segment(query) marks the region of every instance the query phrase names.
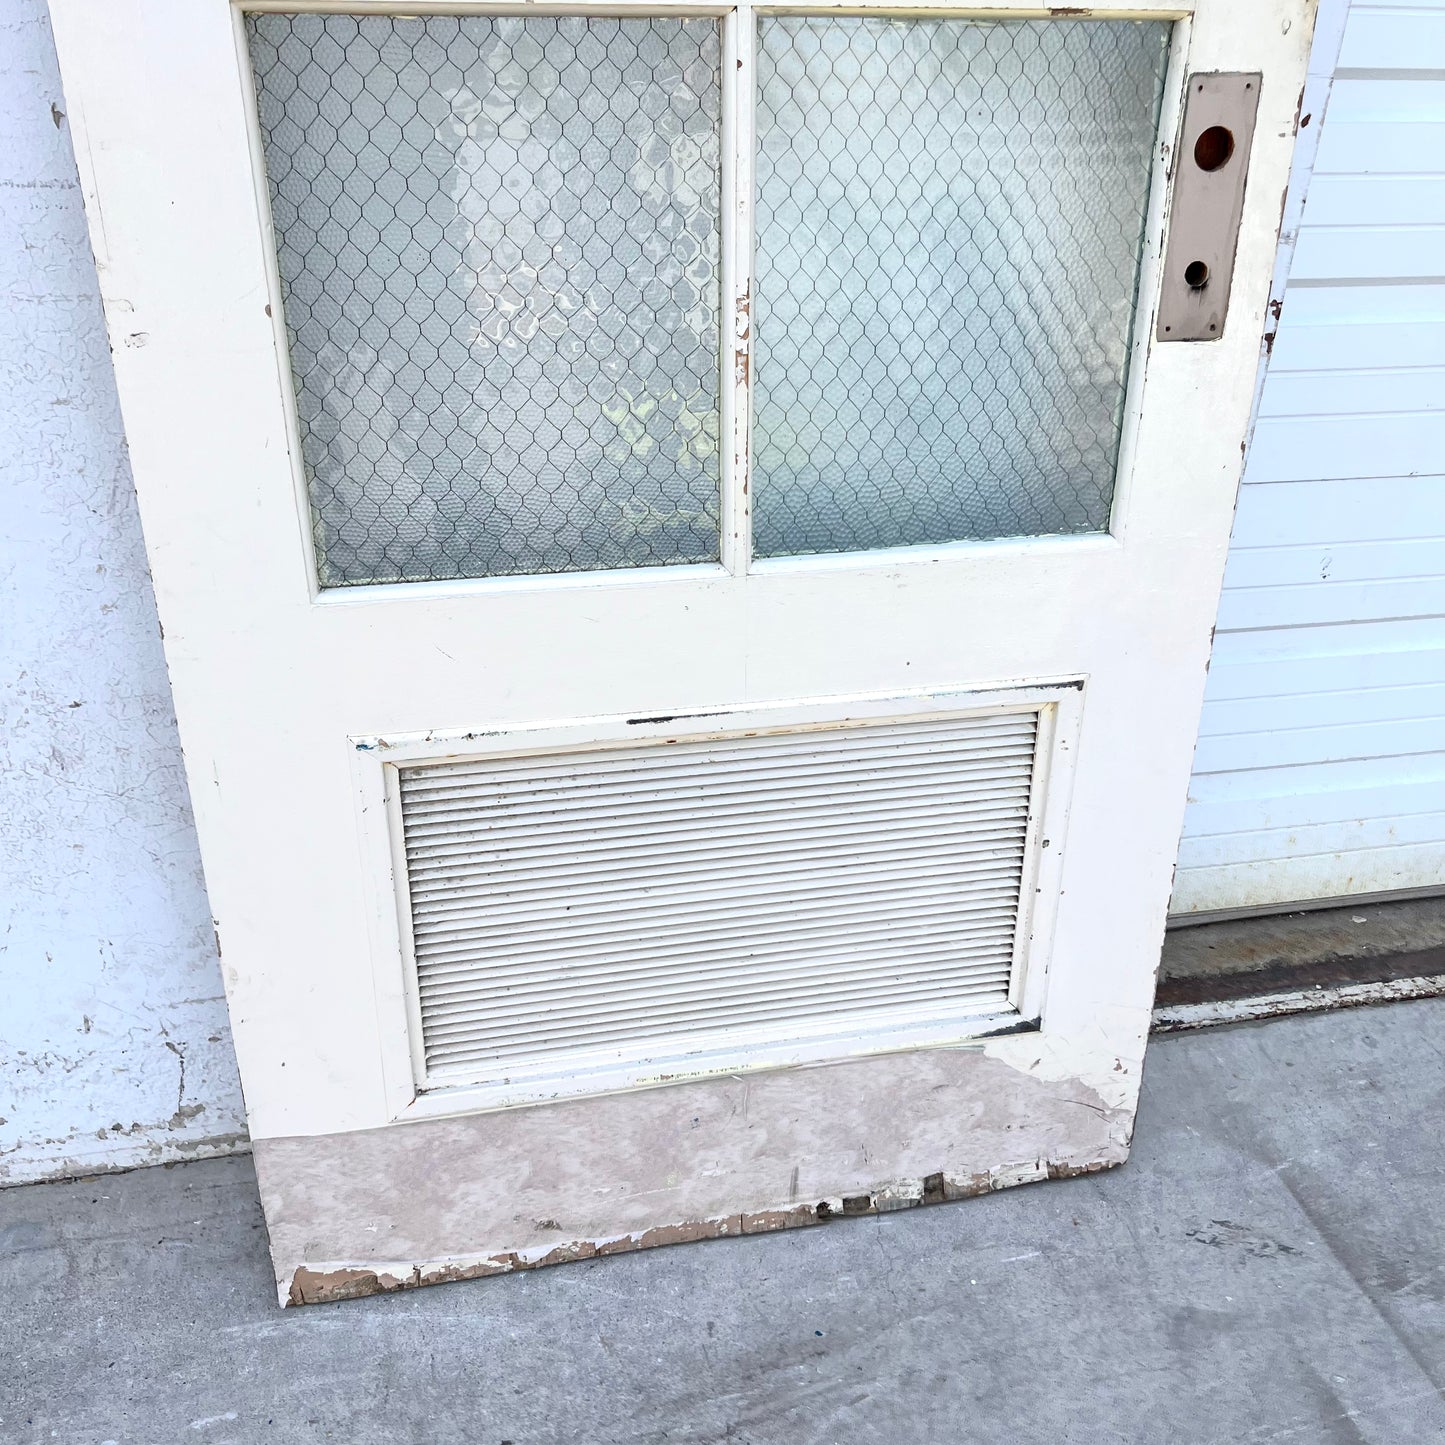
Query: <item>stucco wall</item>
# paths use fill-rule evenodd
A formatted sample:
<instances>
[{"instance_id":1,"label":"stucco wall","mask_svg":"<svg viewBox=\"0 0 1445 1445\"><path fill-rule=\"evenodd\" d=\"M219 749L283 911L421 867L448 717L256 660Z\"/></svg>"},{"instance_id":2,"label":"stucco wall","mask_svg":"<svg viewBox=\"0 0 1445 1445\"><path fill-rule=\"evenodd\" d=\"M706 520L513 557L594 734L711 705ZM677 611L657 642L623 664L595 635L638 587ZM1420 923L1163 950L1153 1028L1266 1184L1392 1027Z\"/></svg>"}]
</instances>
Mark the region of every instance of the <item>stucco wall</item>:
<instances>
[{"instance_id":1,"label":"stucco wall","mask_svg":"<svg viewBox=\"0 0 1445 1445\"><path fill-rule=\"evenodd\" d=\"M218 967L67 125L44 0L0 0L0 516L0 993L0 1183L226 1151L244 1142L244 1122Z\"/></svg>"}]
</instances>

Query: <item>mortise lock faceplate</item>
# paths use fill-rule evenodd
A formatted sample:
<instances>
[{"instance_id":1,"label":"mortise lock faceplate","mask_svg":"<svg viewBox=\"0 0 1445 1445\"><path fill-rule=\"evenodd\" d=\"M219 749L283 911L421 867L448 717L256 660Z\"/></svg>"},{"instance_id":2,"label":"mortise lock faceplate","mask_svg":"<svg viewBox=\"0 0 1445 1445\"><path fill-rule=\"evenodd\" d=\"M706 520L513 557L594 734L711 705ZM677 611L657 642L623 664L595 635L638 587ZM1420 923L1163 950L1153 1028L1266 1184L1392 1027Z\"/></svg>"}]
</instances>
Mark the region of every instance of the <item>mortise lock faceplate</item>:
<instances>
[{"instance_id":1,"label":"mortise lock faceplate","mask_svg":"<svg viewBox=\"0 0 1445 1445\"><path fill-rule=\"evenodd\" d=\"M1261 81L1259 73L1193 74L1189 79L1180 143L1174 170L1170 226L1156 334L1159 341L1216 340L1224 331Z\"/></svg>"}]
</instances>

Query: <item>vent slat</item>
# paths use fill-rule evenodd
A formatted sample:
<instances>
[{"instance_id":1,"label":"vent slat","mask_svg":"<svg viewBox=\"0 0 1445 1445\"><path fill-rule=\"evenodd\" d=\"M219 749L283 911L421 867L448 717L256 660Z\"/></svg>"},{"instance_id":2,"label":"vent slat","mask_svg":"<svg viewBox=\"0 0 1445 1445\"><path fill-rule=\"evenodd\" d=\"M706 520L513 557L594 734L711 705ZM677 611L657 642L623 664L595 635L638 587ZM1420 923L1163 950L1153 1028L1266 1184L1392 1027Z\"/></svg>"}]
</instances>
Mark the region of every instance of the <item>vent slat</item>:
<instances>
[{"instance_id":1,"label":"vent slat","mask_svg":"<svg viewBox=\"0 0 1445 1445\"><path fill-rule=\"evenodd\" d=\"M558 814L539 806L530 821L523 814L489 820L484 815L452 820L441 826L420 822L407 838L409 856L423 858L482 839L525 845L539 834L560 840L573 836L600 837L631 832L638 818L656 820L657 826L696 830L705 824L708 813L726 818L725 810L736 800L746 800L750 817L801 819L835 812L843 801L859 813L894 806L900 798L933 796L930 782L923 779L904 785L893 779L872 778L866 783L833 790L790 791L780 787L755 793L700 790L696 797L607 804L599 798L591 812L581 808ZM955 804L1006 805L1027 794L1029 774L1021 769L1018 774L976 789L959 786Z\"/></svg>"},{"instance_id":2,"label":"vent slat","mask_svg":"<svg viewBox=\"0 0 1445 1445\"><path fill-rule=\"evenodd\" d=\"M762 1028L786 1022L797 1015L796 1002L771 1008L736 1004L707 1013L670 1016L657 1022L651 1032L638 1035L635 1020L605 1025L583 1025L575 1031L558 1030L554 1035L535 1027L519 1049L487 1046L478 1040L437 1044L435 1053L439 1060L460 1055L482 1056L512 1066L517 1058L528 1059L564 1051L589 1052L638 1038L645 1041L666 1040L669 1036L723 1033L743 1028ZM947 968L935 973L926 970L917 984L897 984L884 989L846 989L826 994L808 1016L811 1022L827 1015L892 1012L936 1000L940 988L947 988L952 998L1003 1008L1007 1001L1007 974L984 978L975 983L967 979L951 985Z\"/></svg>"},{"instance_id":3,"label":"vent slat","mask_svg":"<svg viewBox=\"0 0 1445 1445\"><path fill-rule=\"evenodd\" d=\"M766 842L770 857L785 858L819 855L815 828L758 828L753 832L725 838L720 827L710 834L646 834L630 840L630 848L619 844L611 851L587 859L588 872L601 877L620 871L635 878L644 872L639 863L655 864L659 855L670 859L665 871L680 876L715 857L719 862L756 857L759 844ZM851 819L840 817L828 836L836 854L850 855L875 840L878 848L918 845L921 837L946 848L950 841L966 836L973 853L982 856L990 850L1013 848L1020 831L1013 818L994 819L990 813L975 821L964 813L951 826L944 816L933 815L926 830L914 819L860 819L856 827L849 827ZM577 872L575 861L540 862L533 857L515 858L510 850L497 854L489 872L498 885L524 890L546 879L549 867ZM472 884L477 878L476 849L435 866L410 865L410 882L420 898L430 891L457 886L458 877Z\"/></svg>"},{"instance_id":4,"label":"vent slat","mask_svg":"<svg viewBox=\"0 0 1445 1445\"><path fill-rule=\"evenodd\" d=\"M1037 733L1037 714L1016 712L601 748L400 768L399 800L424 1051L433 1080L498 1079L498 1071L566 1070L568 1060L607 1054L649 1059L717 1037L746 1052L747 1037L856 1017L869 1031L895 1014L1005 1009L1015 950Z\"/></svg>"},{"instance_id":5,"label":"vent slat","mask_svg":"<svg viewBox=\"0 0 1445 1445\"><path fill-rule=\"evenodd\" d=\"M546 975L560 970L585 981L594 970L657 969L675 968L679 949L671 939L609 950L593 947L581 956L566 950L554 961L541 956L526 959L513 952L503 955L488 949L482 939L472 951L458 950L429 959L417 980L423 992L465 978L490 984L505 976L523 983L535 974ZM685 955L691 967L701 967L714 958L727 961L735 969L741 962L817 954L814 929L804 929L795 937L780 936L749 940L745 945L729 934L712 940L694 940ZM998 932L1011 939L1016 916L991 910L956 919L949 931L949 945L964 951L980 938ZM856 923L849 934L849 952L865 947L877 934L884 939L898 939L901 925L886 917L871 923Z\"/></svg>"},{"instance_id":6,"label":"vent slat","mask_svg":"<svg viewBox=\"0 0 1445 1445\"><path fill-rule=\"evenodd\" d=\"M721 881L695 875L689 880L651 880L645 885L610 880L599 887L578 882L561 901L553 895L540 902L530 895L515 899L496 892L479 894L489 902L488 933L495 926L507 930L537 925L552 929L584 905L593 916L611 923L645 924L664 903L670 910L694 916L715 907L735 914L737 883L747 881L754 917L765 904L787 905L809 899L852 895L860 887L887 889L934 886L940 878L951 878L961 886L978 886L990 879L1010 878L1017 883L1017 856L984 857L971 862L939 860L920 850L892 862L848 856L830 867L827 878L810 881L805 868L797 867L762 878L734 871ZM474 929L476 898L413 906L414 935L429 938Z\"/></svg>"},{"instance_id":7,"label":"vent slat","mask_svg":"<svg viewBox=\"0 0 1445 1445\"><path fill-rule=\"evenodd\" d=\"M959 722L978 731L964 741L973 758L991 757L998 749L1030 748L1036 733L1036 714L1022 713L920 724L876 725L836 729L806 729L789 732L649 745L656 755L649 765L661 779L675 766L715 766L719 749L726 749L728 771L745 769L754 759L776 760L796 757L807 764L834 751L849 759L870 757L933 743L952 749L960 742ZM513 782L573 775L605 779L610 773L632 773L637 749L605 745L595 748L472 761L413 765L400 769L401 788L414 796L450 787L504 789Z\"/></svg>"},{"instance_id":8,"label":"vent slat","mask_svg":"<svg viewBox=\"0 0 1445 1445\"><path fill-rule=\"evenodd\" d=\"M841 905L834 896L800 899L791 907L785 902L765 909L748 907L748 926L780 938L819 928L830 931L898 920L903 927L929 899L937 900L937 890L922 888L866 891L863 897ZM670 950L681 953L693 944L701 945L714 938L729 940L740 958L746 957L746 944L740 939L738 909L713 908L703 912L670 915L665 926L644 930L633 920L610 920L587 927L590 954L628 954ZM516 966L528 956L555 954L573 956L571 917L558 918L550 927L538 926L525 930L498 928L486 950ZM970 890L943 907L924 908L925 919L963 924L976 914L992 915L1018 894L1018 868L1010 878L991 881L988 889ZM419 946L438 959L470 946L448 934L416 938Z\"/></svg>"},{"instance_id":9,"label":"vent slat","mask_svg":"<svg viewBox=\"0 0 1445 1445\"><path fill-rule=\"evenodd\" d=\"M422 991L428 1007L437 1019L452 1010L476 1004L480 1011L513 1006L518 999L576 998L577 992L607 983L610 997L627 991L635 983L651 988L675 966L669 956L646 961L629 961L626 967L594 962L584 966L532 970L513 978L505 968L490 972L484 979L451 977L434 981ZM779 949L747 958L745 976L749 986L773 979L805 979L822 975L839 979L873 965L873 961L897 950L890 934L853 940L846 955L820 959L812 942L788 950ZM1012 945L1012 921L990 931L939 945L947 957L957 960L961 969L980 967L1007 969ZM686 988L699 981L714 986L736 981L740 974L736 953L719 951L711 964L705 957L693 959ZM907 956L910 977L920 967L923 957L916 949Z\"/></svg>"},{"instance_id":10,"label":"vent slat","mask_svg":"<svg viewBox=\"0 0 1445 1445\"><path fill-rule=\"evenodd\" d=\"M790 808L770 803L743 817L736 812L713 814L710 829L704 808L694 808L692 817L659 819L654 827L624 829L620 836L609 828L609 818L600 818L593 829L581 831L582 842L571 843L574 834L550 832L544 823L533 838L522 838L485 851L507 860L555 854L558 848L571 845L581 854L618 848L649 849L662 840L684 842L702 836L705 840L732 833L759 837L814 831L818 825L865 828L872 823L907 817L919 834L929 830L935 821L941 825L953 820L974 818L981 823L1003 816L1011 820L1023 814L1028 790L1020 786L1007 801L1008 811L1001 811L990 797L975 803L966 796L945 804L936 803L930 787L921 786L843 808L839 799L831 809L822 804ZM445 866L460 855L471 856L489 840L484 836L431 844L425 851L409 852L409 867L425 871L428 867Z\"/></svg>"},{"instance_id":11,"label":"vent slat","mask_svg":"<svg viewBox=\"0 0 1445 1445\"><path fill-rule=\"evenodd\" d=\"M761 795L776 787L799 796L815 788L834 793L839 787L860 785L872 780L897 780L903 762L952 763L960 781L971 779L985 782L1028 773L1031 761L1030 749L1020 746L983 760L961 747L946 752L901 750L893 757L882 751L866 759L789 760L785 765L771 764L719 773L716 767L696 763L658 777L648 792L660 800L697 797L698 792ZM594 785L569 777L565 785L535 782L492 790L485 811L504 817L549 809L558 812L580 806L585 811L604 800L635 797L635 781L623 774L598 780ZM439 823L475 812L478 805L474 789L459 796L427 796L403 786L409 816L421 821L436 819Z\"/></svg>"}]
</instances>

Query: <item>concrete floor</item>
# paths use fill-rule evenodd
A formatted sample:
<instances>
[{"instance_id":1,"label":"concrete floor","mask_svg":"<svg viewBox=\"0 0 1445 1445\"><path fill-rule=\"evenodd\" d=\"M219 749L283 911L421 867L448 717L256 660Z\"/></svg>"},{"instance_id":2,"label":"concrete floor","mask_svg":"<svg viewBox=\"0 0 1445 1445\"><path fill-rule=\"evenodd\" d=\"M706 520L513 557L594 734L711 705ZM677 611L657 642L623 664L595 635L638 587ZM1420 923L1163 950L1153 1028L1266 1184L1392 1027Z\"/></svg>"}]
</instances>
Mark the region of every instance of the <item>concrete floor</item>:
<instances>
[{"instance_id":1,"label":"concrete floor","mask_svg":"<svg viewBox=\"0 0 1445 1445\"><path fill-rule=\"evenodd\" d=\"M77 1444L347 1441L351 1445L539 1445L727 1441L739 1445L892 1445L896 1442L1165 1442L1169 1445L1425 1445L1445 1439L1445 1000L1432 999L1160 1038L1152 1045L1134 1157L1121 1171L900 1214L842 1221L821 1228L628 1255L521 1275L282 1313L275 1308L252 1172L245 1158L191 1164L0 1193L0 1441Z\"/></svg>"}]
</instances>

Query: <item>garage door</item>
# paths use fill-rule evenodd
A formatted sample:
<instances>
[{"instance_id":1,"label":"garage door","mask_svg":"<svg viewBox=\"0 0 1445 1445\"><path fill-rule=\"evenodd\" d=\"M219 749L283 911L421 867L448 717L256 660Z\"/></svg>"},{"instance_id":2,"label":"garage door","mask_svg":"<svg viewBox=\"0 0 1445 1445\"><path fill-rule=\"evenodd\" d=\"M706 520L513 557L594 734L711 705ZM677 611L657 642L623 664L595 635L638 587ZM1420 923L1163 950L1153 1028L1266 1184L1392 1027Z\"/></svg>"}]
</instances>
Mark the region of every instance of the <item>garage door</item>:
<instances>
[{"instance_id":1,"label":"garage door","mask_svg":"<svg viewBox=\"0 0 1445 1445\"><path fill-rule=\"evenodd\" d=\"M1445 4L1351 6L1239 503L1173 899L1176 916L1440 886L1445 873L1445 353Z\"/></svg>"}]
</instances>

